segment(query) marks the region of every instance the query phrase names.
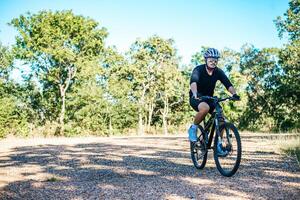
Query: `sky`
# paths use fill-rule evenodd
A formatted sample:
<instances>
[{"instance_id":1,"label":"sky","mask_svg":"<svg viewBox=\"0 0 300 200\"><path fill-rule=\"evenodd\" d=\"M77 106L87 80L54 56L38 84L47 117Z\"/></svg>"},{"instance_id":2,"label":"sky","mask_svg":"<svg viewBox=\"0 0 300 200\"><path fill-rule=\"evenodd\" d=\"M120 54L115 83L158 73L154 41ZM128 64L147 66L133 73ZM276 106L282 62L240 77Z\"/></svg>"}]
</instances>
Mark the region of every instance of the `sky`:
<instances>
[{"instance_id":1,"label":"sky","mask_svg":"<svg viewBox=\"0 0 300 200\"><path fill-rule=\"evenodd\" d=\"M10 20L28 12L35 13L41 10L72 10L77 15L81 15L89 17L99 22L101 27L107 28L109 35L106 41L106 45L114 45L119 51L123 53L128 50L135 40L139 38L144 40L155 34L167 39L171 38L174 39L178 53L182 58L182 63L189 64L192 55L199 51L202 46L214 47L219 49L228 48L238 51L245 43L252 44L257 48L272 47L282 47L286 40L280 40L274 21L278 16L282 16L288 8L288 0L0 0L0 41L5 45L12 45L17 32L7 24Z\"/></svg>"}]
</instances>

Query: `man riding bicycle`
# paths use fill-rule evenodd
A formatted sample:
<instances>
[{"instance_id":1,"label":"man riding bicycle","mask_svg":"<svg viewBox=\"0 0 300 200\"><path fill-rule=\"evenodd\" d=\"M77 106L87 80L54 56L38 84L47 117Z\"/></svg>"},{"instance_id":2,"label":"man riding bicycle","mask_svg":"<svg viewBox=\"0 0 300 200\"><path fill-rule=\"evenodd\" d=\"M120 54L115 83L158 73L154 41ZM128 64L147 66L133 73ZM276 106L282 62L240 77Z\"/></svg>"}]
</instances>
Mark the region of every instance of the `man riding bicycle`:
<instances>
[{"instance_id":1,"label":"man riding bicycle","mask_svg":"<svg viewBox=\"0 0 300 200\"><path fill-rule=\"evenodd\" d=\"M220 54L218 50L213 48L209 48L204 54L205 64L199 65L194 68L190 80L190 105L197 113L191 126L188 131L190 142L197 142L197 130L198 126L204 119L208 112L211 114L215 110L214 105L212 101L201 97L204 96L213 96L214 91L217 81L220 80L221 82L232 95L235 99L239 100L241 98L237 94L232 84L228 78L225 74L224 71L217 67L218 59L220 58ZM221 142L217 146L218 155L222 155L226 154L221 147Z\"/></svg>"}]
</instances>

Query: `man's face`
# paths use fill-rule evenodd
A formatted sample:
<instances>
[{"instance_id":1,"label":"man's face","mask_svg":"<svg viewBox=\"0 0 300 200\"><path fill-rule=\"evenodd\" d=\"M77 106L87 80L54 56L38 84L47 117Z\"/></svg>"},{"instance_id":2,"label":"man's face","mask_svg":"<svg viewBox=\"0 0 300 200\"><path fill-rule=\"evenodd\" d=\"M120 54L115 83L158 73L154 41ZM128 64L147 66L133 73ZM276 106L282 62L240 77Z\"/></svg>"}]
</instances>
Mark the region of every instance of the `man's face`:
<instances>
[{"instance_id":1,"label":"man's face","mask_svg":"<svg viewBox=\"0 0 300 200\"><path fill-rule=\"evenodd\" d=\"M207 58L207 64L209 68L215 68L217 66L218 60L217 58Z\"/></svg>"}]
</instances>

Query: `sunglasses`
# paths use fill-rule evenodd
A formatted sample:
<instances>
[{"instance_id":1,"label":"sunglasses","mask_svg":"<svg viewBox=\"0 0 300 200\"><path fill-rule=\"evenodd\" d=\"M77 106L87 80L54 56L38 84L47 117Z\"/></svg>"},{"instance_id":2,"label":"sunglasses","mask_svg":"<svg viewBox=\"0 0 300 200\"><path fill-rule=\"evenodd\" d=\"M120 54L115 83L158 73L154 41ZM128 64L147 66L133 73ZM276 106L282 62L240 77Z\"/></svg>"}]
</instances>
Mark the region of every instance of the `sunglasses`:
<instances>
[{"instance_id":1,"label":"sunglasses","mask_svg":"<svg viewBox=\"0 0 300 200\"><path fill-rule=\"evenodd\" d=\"M207 58L208 63L209 62L213 62L217 63L218 62L218 58Z\"/></svg>"}]
</instances>

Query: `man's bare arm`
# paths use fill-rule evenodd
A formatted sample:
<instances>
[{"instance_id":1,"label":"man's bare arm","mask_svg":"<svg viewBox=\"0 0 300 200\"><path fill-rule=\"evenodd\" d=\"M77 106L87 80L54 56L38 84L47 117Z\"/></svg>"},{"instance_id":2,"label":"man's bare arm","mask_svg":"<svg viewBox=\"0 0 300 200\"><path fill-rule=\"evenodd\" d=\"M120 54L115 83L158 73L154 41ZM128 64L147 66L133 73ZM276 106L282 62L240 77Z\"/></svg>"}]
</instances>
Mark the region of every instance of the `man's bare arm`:
<instances>
[{"instance_id":1,"label":"man's bare arm","mask_svg":"<svg viewBox=\"0 0 300 200\"><path fill-rule=\"evenodd\" d=\"M197 86L196 82L192 82L194 83L191 83L190 88L192 92L194 98L198 98L197 95Z\"/></svg>"}]
</instances>

